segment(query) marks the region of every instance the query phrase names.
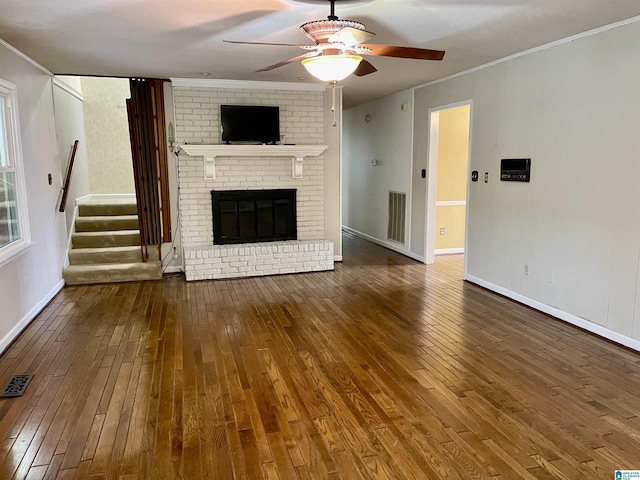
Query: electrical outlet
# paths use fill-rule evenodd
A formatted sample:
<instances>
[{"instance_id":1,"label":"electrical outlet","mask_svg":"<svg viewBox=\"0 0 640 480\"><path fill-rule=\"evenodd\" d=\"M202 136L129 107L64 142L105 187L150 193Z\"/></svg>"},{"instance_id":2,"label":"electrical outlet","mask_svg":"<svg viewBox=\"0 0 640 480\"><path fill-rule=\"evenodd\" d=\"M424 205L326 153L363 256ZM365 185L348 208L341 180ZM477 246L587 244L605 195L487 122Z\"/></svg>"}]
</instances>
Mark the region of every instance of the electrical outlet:
<instances>
[{"instance_id":1,"label":"electrical outlet","mask_svg":"<svg viewBox=\"0 0 640 480\"><path fill-rule=\"evenodd\" d=\"M527 276L529 275L529 269L528 264L525 264L524 267L524 275Z\"/></svg>"},{"instance_id":2,"label":"electrical outlet","mask_svg":"<svg viewBox=\"0 0 640 480\"><path fill-rule=\"evenodd\" d=\"M445 235L445 228L443 227L444 228L440 228L440 235Z\"/></svg>"}]
</instances>

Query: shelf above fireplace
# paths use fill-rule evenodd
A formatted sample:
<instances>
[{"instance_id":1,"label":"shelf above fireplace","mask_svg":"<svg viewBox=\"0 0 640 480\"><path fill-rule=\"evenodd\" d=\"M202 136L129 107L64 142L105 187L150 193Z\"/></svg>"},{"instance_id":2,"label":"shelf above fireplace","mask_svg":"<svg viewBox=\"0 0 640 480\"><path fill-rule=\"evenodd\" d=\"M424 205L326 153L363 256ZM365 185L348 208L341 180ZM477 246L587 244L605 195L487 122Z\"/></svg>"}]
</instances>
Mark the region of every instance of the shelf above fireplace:
<instances>
[{"instance_id":1,"label":"shelf above fireplace","mask_svg":"<svg viewBox=\"0 0 640 480\"><path fill-rule=\"evenodd\" d=\"M196 145L189 144L181 146L182 150L188 155L192 157L203 157L204 165L204 177L207 179L216 179L215 166L215 157L292 157L292 178L302 178L302 164L305 157L318 156L324 152L328 147L328 145L228 145L224 144L210 145Z\"/></svg>"}]
</instances>

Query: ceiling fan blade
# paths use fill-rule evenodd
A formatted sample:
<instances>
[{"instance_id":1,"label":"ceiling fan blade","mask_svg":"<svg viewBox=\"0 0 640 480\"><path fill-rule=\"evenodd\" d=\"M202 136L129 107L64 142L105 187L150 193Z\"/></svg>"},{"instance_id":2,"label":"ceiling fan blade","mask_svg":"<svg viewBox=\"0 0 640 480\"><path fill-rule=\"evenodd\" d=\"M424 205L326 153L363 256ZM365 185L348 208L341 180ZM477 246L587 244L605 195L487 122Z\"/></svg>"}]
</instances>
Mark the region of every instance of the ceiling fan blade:
<instances>
[{"instance_id":1,"label":"ceiling fan blade","mask_svg":"<svg viewBox=\"0 0 640 480\"><path fill-rule=\"evenodd\" d=\"M347 46L354 46L369 40L375 36L375 33L351 27L343 27L327 39L331 43L341 43Z\"/></svg>"},{"instance_id":2,"label":"ceiling fan blade","mask_svg":"<svg viewBox=\"0 0 640 480\"><path fill-rule=\"evenodd\" d=\"M305 49L314 48L317 46L315 45L289 44L285 43L277 43L257 42L241 41L237 41L223 40L223 42L228 43L237 44L260 45L277 46L281 46L296 47Z\"/></svg>"},{"instance_id":3,"label":"ceiling fan blade","mask_svg":"<svg viewBox=\"0 0 640 480\"><path fill-rule=\"evenodd\" d=\"M311 53L304 54L282 61L268 66L256 71L256 72L262 72L272 70L279 67L292 63L303 60L305 58L315 56L317 55L317 52L309 52Z\"/></svg>"},{"instance_id":4,"label":"ceiling fan blade","mask_svg":"<svg viewBox=\"0 0 640 480\"><path fill-rule=\"evenodd\" d=\"M442 60L445 54L444 51L407 47L370 44L361 44L357 46L359 54L394 57L399 58L417 59L426 60Z\"/></svg>"},{"instance_id":5,"label":"ceiling fan blade","mask_svg":"<svg viewBox=\"0 0 640 480\"><path fill-rule=\"evenodd\" d=\"M364 59L363 58L354 72L355 75L360 77L363 76L376 72L377 70L371 63Z\"/></svg>"}]
</instances>

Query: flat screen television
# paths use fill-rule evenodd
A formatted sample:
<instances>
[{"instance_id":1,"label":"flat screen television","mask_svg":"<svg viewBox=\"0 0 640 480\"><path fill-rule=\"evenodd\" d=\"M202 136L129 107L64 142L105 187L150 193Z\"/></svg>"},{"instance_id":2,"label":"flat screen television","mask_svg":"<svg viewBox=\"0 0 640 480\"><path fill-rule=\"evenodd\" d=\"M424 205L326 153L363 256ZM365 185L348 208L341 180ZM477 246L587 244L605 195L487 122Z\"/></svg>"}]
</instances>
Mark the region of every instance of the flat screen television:
<instances>
[{"instance_id":1,"label":"flat screen television","mask_svg":"<svg viewBox=\"0 0 640 480\"><path fill-rule=\"evenodd\" d=\"M226 105L221 105L220 112L222 139L223 143L257 143L274 144L280 140L279 119L279 106Z\"/></svg>"}]
</instances>

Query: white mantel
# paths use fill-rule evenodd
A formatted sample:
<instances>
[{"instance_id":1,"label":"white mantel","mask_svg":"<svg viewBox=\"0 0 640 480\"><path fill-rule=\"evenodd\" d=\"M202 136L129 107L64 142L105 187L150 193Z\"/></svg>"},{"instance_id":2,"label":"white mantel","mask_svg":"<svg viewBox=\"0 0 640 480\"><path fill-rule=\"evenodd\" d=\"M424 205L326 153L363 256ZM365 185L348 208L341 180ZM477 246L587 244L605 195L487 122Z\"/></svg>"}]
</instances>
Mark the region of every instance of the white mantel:
<instances>
[{"instance_id":1,"label":"white mantel","mask_svg":"<svg viewBox=\"0 0 640 480\"><path fill-rule=\"evenodd\" d=\"M292 178L302 178L302 163L305 157L314 156L318 156L324 152L328 147L328 145L229 145L225 144L205 145L186 144L181 146L182 150L188 155L194 157L203 157L204 165L204 174L206 179L215 179L215 158L219 156L222 157L292 157Z\"/></svg>"}]
</instances>

